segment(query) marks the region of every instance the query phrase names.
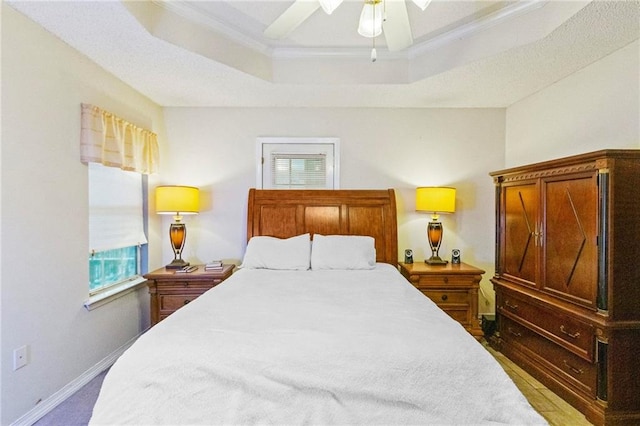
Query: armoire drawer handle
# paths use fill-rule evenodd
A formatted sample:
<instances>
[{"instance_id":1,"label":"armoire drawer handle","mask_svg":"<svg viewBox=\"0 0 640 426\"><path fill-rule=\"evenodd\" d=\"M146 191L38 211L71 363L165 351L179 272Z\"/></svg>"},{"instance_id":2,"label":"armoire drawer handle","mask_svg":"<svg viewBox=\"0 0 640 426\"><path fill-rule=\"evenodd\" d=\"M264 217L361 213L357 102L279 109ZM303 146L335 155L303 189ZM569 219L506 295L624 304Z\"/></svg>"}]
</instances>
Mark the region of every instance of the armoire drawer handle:
<instances>
[{"instance_id":1,"label":"armoire drawer handle","mask_svg":"<svg viewBox=\"0 0 640 426\"><path fill-rule=\"evenodd\" d=\"M567 331L566 330L563 324L560 327L560 331L564 334L574 339L576 339L580 336L580 332L571 333Z\"/></svg>"},{"instance_id":2,"label":"armoire drawer handle","mask_svg":"<svg viewBox=\"0 0 640 426\"><path fill-rule=\"evenodd\" d=\"M441 296L442 301L444 301L448 300L448 295L445 294Z\"/></svg>"},{"instance_id":3,"label":"armoire drawer handle","mask_svg":"<svg viewBox=\"0 0 640 426\"><path fill-rule=\"evenodd\" d=\"M510 327L508 327L508 332L513 335L517 337L521 337L523 335L520 333L515 331Z\"/></svg>"},{"instance_id":4,"label":"armoire drawer handle","mask_svg":"<svg viewBox=\"0 0 640 426\"><path fill-rule=\"evenodd\" d=\"M517 310L518 309L518 305L516 305L510 304L508 300L505 301L505 306L513 310Z\"/></svg>"},{"instance_id":5,"label":"armoire drawer handle","mask_svg":"<svg viewBox=\"0 0 640 426\"><path fill-rule=\"evenodd\" d=\"M444 276L446 277L443 277L443 281L444 283L448 283L449 280L448 277Z\"/></svg>"},{"instance_id":6,"label":"armoire drawer handle","mask_svg":"<svg viewBox=\"0 0 640 426\"><path fill-rule=\"evenodd\" d=\"M185 299L183 304L186 305L189 303L190 303L191 300L187 299Z\"/></svg>"},{"instance_id":7,"label":"armoire drawer handle","mask_svg":"<svg viewBox=\"0 0 640 426\"><path fill-rule=\"evenodd\" d=\"M573 372L577 374L583 374L584 372L584 370L571 366L566 360L563 360L563 362L565 366L566 367Z\"/></svg>"}]
</instances>

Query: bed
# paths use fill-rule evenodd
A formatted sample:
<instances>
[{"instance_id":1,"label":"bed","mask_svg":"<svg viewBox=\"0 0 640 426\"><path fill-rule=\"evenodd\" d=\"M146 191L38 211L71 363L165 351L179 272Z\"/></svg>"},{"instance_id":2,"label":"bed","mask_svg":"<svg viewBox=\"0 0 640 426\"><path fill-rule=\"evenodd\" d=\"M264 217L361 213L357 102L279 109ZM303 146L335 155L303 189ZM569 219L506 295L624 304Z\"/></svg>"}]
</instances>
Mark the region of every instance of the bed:
<instances>
[{"instance_id":1,"label":"bed","mask_svg":"<svg viewBox=\"0 0 640 426\"><path fill-rule=\"evenodd\" d=\"M89 424L96 425L133 424L139 425L216 424L233 425L256 424L290 425L449 424L546 424L490 354L468 333L402 277L396 267L398 255L395 197L394 190L250 190L248 195L247 248L241 268L229 278L149 330L116 361L105 378Z\"/></svg>"}]
</instances>

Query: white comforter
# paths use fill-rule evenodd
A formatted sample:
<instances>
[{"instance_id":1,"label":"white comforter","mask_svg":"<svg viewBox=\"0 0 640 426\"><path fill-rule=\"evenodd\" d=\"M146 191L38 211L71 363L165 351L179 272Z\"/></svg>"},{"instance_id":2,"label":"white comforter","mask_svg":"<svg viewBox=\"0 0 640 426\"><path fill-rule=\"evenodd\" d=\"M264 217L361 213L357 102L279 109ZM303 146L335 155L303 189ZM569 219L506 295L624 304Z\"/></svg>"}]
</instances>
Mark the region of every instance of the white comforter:
<instances>
[{"instance_id":1,"label":"white comforter","mask_svg":"<svg viewBox=\"0 0 640 426\"><path fill-rule=\"evenodd\" d=\"M259 424L293 425L302 424L457 424L545 424L489 353L459 325L414 288L391 266L379 263L375 270L347 271L288 271L242 270L150 330L119 358L106 377L91 419L93 425L225 424L230 425Z\"/></svg>"}]
</instances>

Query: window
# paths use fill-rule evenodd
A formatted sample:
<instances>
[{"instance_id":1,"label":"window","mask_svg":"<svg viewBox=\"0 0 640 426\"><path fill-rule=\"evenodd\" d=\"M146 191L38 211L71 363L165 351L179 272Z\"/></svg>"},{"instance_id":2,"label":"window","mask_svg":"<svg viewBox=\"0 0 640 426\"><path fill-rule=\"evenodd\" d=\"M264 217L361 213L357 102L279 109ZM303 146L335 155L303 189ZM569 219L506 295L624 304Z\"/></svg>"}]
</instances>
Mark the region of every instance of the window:
<instances>
[{"instance_id":1,"label":"window","mask_svg":"<svg viewBox=\"0 0 640 426\"><path fill-rule=\"evenodd\" d=\"M143 281L141 277L143 261L146 257L145 214L145 177L139 173L126 171L113 167L106 167L96 163L89 163L89 252L88 256L89 278L89 293L91 297L97 296L100 301L104 295L110 296Z\"/></svg>"},{"instance_id":2,"label":"window","mask_svg":"<svg viewBox=\"0 0 640 426\"><path fill-rule=\"evenodd\" d=\"M258 138L257 149L257 160L258 166L257 187L265 189L339 189L339 139L335 138Z\"/></svg>"},{"instance_id":3,"label":"window","mask_svg":"<svg viewBox=\"0 0 640 426\"><path fill-rule=\"evenodd\" d=\"M131 246L126 247L90 253L89 262L90 279L89 288L90 294L94 294L105 288L129 279L139 274L139 250L138 246Z\"/></svg>"},{"instance_id":4,"label":"window","mask_svg":"<svg viewBox=\"0 0 640 426\"><path fill-rule=\"evenodd\" d=\"M272 153L271 160L271 178L272 187L278 189L305 188L326 188L326 155L321 153L317 154L298 154Z\"/></svg>"}]
</instances>

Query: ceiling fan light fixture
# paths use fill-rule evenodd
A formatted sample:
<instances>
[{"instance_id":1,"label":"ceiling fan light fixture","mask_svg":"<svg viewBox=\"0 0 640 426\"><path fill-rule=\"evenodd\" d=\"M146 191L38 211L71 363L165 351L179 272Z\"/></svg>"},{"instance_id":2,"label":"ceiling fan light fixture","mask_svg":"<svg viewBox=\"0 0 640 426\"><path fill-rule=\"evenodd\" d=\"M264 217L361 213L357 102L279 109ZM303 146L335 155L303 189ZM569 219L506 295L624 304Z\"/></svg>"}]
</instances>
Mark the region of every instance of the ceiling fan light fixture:
<instances>
[{"instance_id":1,"label":"ceiling fan light fixture","mask_svg":"<svg viewBox=\"0 0 640 426\"><path fill-rule=\"evenodd\" d=\"M382 32L383 5L381 0L365 0L365 2L360 18L358 29L358 33L363 36L370 38L379 36Z\"/></svg>"},{"instance_id":2,"label":"ceiling fan light fixture","mask_svg":"<svg viewBox=\"0 0 640 426\"><path fill-rule=\"evenodd\" d=\"M322 8L326 14L331 15L343 1L344 0L319 0L319 2Z\"/></svg>"},{"instance_id":3,"label":"ceiling fan light fixture","mask_svg":"<svg viewBox=\"0 0 640 426\"><path fill-rule=\"evenodd\" d=\"M412 0L415 5L416 5L423 11L428 7L431 2L431 0Z\"/></svg>"}]
</instances>

